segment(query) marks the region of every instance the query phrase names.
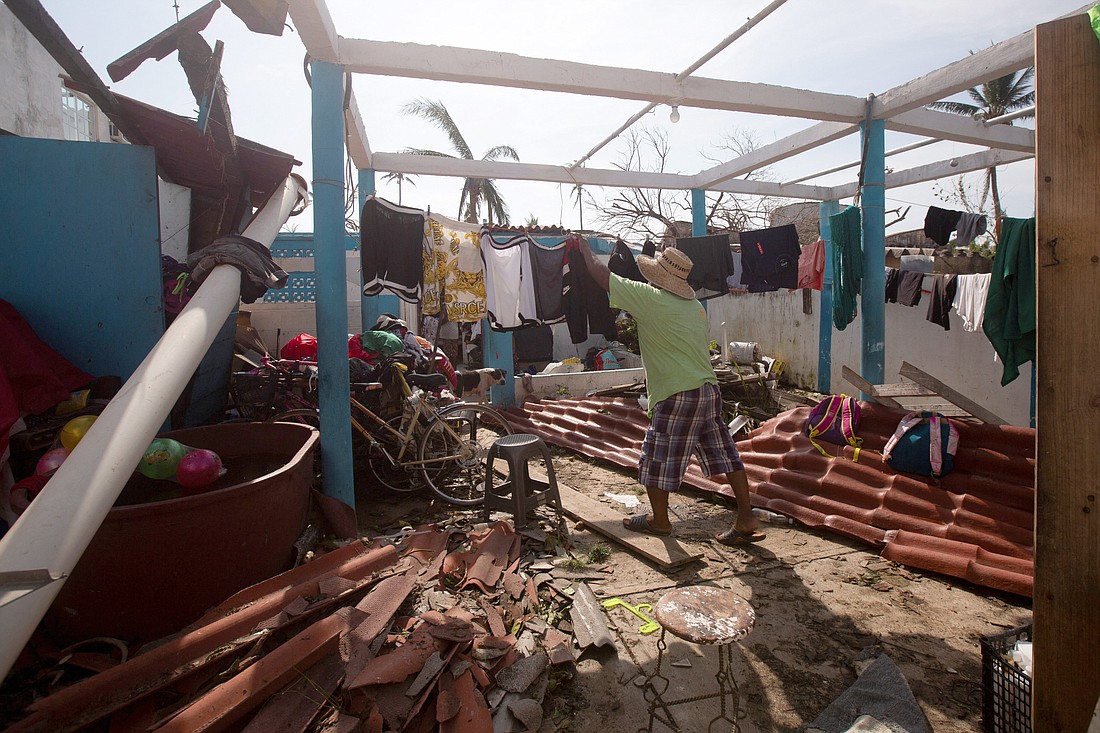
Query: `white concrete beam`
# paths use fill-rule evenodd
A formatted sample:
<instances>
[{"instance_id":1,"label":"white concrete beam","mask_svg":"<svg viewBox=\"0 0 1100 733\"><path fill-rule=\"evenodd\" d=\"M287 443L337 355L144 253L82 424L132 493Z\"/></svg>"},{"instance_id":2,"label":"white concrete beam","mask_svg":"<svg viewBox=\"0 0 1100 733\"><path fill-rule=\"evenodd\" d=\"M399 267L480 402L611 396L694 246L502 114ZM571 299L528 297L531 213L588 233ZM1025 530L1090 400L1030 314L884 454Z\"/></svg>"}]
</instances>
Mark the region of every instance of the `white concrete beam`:
<instances>
[{"instance_id":1,"label":"white concrete beam","mask_svg":"<svg viewBox=\"0 0 1100 733\"><path fill-rule=\"evenodd\" d=\"M345 128L347 132L347 145L349 154L357 170L371 169L372 154L364 124L353 89L350 93L349 106L345 113Z\"/></svg>"},{"instance_id":2,"label":"white concrete beam","mask_svg":"<svg viewBox=\"0 0 1100 733\"><path fill-rule=\"evenodd\" d=\"M316 60L334 63L339 63L339 38L325 0L290 0L289 13L296 29L311 57Z\"/></svg>"},{"instance_id":3,"label":"white concrete beam","mask_svg":"<svg viewBox=\"0 0 1100 733\"><path fill-rule=\"evenodd\" d=\"M1017 36L971 54L964 58L887 91L877 97L874 112L876 118L889 117L927 105L988 81L1033 65L1034 61L1034 35L1032 29ZM1090 2L1079 9L1061 17L1085 13L1095 4Z\"/></svg>"},{"instance_id":4,"label":"white concrete beam","mask_svg":"<svg viewBox=\"0 0 1100 733\"><path fill-rule=\"evenodd\" d=\"M614 187L687 190L692 187L694 176L665 173L582 168L571 171L567 166L522 163L506 161L487 161L378 152L372 156L373 168L381 172L397 172L415 175L434 175L458 177L475 177L510 180L525 180ZM801 185L785 185L764 181L731 180L712 189L734 193L818 200L825 200L832 194L829 187Z\"/></svg>"},{"instance_id":5,"label":"white concrete beam","mask_svg":"<svg viewBox=\"0 0 1100 733\"><path fill-rule=\"evenodd\" d=\"M971 154L887 174L884 185L888 189L926 182L1025 160L1033 157L1033 153L1010 151L988 150ZM858 188L858 182L832 188L833 199L840 200L854 196Z\"/></svg>"},{"instance_id":6,"label":"white concrete beam","mask_svg":"<svg viewBox=\"0 0 1100 733\"><path fill-rule=\"evenodd\" d=\"M988 125L968 117L922 108L911 110L885 120L886 129L942 139L1013 151L1034 153L1035 148L1035 132L1031 129L1006 125Z\"/></svg>"},{"instance_id":7,"label":"white concrete beam","mask_svg":"<svg viewBox=\"0 0 1100 733\"><path fill-rule=\"evenodd\" d=\"M713 189L722 182L767 166L771 164L848 135L858 130L858 125L840 122L822 122L791 135L756 149L738 158L702 171L694 176L693 187L708 190Z\"/></svg>"},{"instance_id":8,"label":"white concrete beam","mask_svg":"<svg viewBox=\"0 0 1100 733\"><path fill-rule=\"evenodd\" d=\"M855 97L771 85L693 77L678 82L674 74L633 69L599 66L566 61L533 58L512 54L452 47L341 38L339 42L340 62L351 72L528 89L677 104L681 106L850 122L862 120L865 101Z\"/></svg>"}]
</instances>

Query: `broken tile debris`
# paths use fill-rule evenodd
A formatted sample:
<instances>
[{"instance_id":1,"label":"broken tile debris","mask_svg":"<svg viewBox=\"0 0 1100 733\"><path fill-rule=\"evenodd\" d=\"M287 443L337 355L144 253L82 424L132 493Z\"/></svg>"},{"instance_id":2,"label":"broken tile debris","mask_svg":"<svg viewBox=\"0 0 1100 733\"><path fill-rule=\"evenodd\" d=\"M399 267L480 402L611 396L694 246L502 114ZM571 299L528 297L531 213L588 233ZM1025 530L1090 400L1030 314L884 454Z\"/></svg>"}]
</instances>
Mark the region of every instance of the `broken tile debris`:
<instances>
[{"instance_id":1,"label":"broken tile debris","mask_svg":"<svg viewBox=\"0 0 1100 733\"><path fill-rule=\"evenodd\" d=\"M563 577L545 532L517 533L507 521L456 531L425 525L399 542L373 543L357 540L331 551L317 550L306 563L234 595L195 624L128 660L122 659L102 671L34 702L8 730L16 732L75 730L88 727L177 731L228 729L248 730L447 731L536 731L543 721L542 700L549 686L551 667L575 664L576 654L569 615L579 588L590 605L597 603L581 580Z\"/></svg>"}]
</instances>

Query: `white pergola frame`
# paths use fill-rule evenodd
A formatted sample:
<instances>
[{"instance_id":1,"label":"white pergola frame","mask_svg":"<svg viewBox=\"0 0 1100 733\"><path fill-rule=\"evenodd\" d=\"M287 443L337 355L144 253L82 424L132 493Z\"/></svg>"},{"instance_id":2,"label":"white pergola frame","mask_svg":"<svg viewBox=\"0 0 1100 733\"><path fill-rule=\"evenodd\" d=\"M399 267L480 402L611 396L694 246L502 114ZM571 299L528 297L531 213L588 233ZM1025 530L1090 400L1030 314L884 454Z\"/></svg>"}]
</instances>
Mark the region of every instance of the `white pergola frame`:
<instances>
[{"instance_id":1,"label":"white pergola frame","mask_svg":"<svg viewBox=\"0 0 1100 733\"><path fill-rule=\"evenodd\" d=\"M675 74L527 57L514 54L454 47L365 40L339 36L324 0L293 0L290 5L291 16L311 58L339 65L349 72L640 100L650 105L663 104L813 119L817 124L693 175L581 167L576 163L556 165L458 159L371 151L365 127L353 95L346 116L349 155L357 169L394 173L537 181L598 186L709 191L823 201L843 200L854 195L859 182L836 186L745 180L741 176L857 132L865 118L882 119L889 130L930 138L984 146L987 150L887 174L885 185L890 188L939 179L1031 158L1035 153L1034 130L987 122L927 109L925 105L1034 64L1034 33L1030 30L867 99L774 85L696 77L689 73L785 1L776 0L685 73ZM637 115L584 156L584 160L641 116ZM1074 13L1087 12L1089 4Z\"/></svg>"}]
</instances>

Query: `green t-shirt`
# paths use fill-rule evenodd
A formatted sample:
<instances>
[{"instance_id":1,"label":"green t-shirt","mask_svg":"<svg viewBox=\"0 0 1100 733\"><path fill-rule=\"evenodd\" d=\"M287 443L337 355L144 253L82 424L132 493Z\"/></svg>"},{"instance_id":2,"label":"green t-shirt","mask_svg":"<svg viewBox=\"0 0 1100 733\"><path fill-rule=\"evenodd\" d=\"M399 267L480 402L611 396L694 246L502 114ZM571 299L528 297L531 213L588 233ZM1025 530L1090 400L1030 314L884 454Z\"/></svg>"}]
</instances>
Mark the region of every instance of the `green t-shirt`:
<instances>
[{"instance_id":1,"label":"green t-shirt","mask_svg":"<svg viewBox=\"0 0 1100 733\"><path fill-rule=\"evenodd\" d=\"M637 322L640 350L645 371L650 410L663 400L675 393L697 389L705 383L717 384L717 379L711 366L709 352L709 326L706 312L697 299L684 299L649 284L626 279L611 273L609 290L611 306L627 310Z\"/></svg>"}]
</instances>

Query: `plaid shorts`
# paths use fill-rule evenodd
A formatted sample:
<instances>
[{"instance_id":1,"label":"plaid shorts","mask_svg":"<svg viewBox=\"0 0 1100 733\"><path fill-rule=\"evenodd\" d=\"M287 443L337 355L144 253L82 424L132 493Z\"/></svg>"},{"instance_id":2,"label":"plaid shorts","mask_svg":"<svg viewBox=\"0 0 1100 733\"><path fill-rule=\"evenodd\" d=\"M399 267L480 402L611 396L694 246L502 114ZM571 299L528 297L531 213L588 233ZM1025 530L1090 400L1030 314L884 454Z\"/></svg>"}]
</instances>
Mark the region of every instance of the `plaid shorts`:
<instances>
[{"instance_id":1,"label":"plaid shorts","mask_svg":"<svg viewBox=\"0 0 1100 733\"><path fill-rule=\"evenodd\" d=\"M714 476L736 471L744 468L728 428L722 421L720 393L717 386L708 383L696 389L675 394L659 403L654 409L652 419L642 444L639 472L639 481L643 486L673 492L678 490L693 454L697 451L704 476Z\"/></svg>"}]
</instances>

